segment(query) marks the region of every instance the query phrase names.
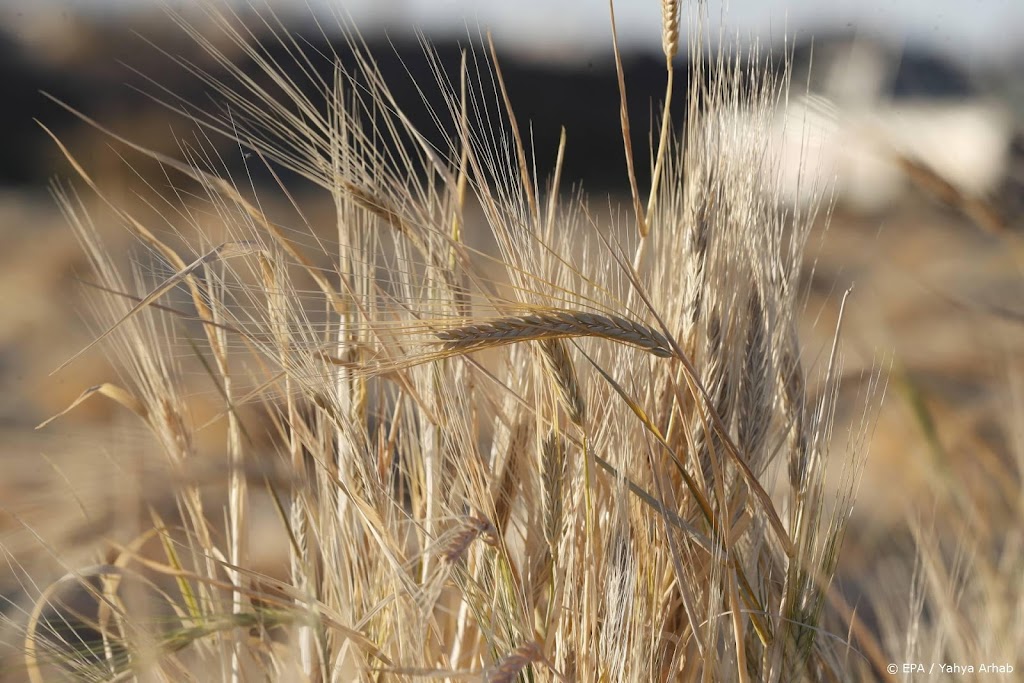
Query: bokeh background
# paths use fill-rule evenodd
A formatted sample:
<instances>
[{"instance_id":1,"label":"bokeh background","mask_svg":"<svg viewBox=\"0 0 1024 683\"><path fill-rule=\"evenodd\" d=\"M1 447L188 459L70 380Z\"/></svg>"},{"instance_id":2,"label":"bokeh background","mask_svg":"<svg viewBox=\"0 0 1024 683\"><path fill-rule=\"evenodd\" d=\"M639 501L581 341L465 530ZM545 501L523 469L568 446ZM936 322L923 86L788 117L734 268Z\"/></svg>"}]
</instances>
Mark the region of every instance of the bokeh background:
<instances>
[{"instance_id":1,"label":"bokeh background","mask_svg":"<svg viewBox=\"0 0 1024 683\"><path fill-rule=\"evenodd\" d=\"M713 2L712 36L723 30L776 61L792 53L794 110L781 115L772 145L790 177L811 173L828 190L833 212L812 234L806 264L805 362L819 368L825 361L843 291L855 284L843 331L847 379L837 435L860 418L858 397L873 369L881 367L888 383L884 402L877 406L871 452L843 562L851 586L889 551L896 552L908 515L941 517L949 482L989 493L992 531L1020 520L1003 518L994 503L1020 485L1004 477L1020 438L1024 284L1020 238L1024 215L1024 4L1014 0L908 2L733 2L724 16ZM0 9L0 450L0 544L10 556L27 547L25 524L58 546L66 535L103 530L103 514L71 526L53 504L54 486L63 490L70 511L80 495L116 498L116 482L98 478L97 459L116 459L146 445L113 429L126 421L115 404L90 401L42 432L32 428L69 405L86 387L116 378L115 366L97 352L52 377L50 371L93 338L86 287L89 267L48 190L53 181L73 174L41 123L66 142L113 199L144 206L131 188L139 178L160 184L159 169L134 157L128 167L115 144L40 93L49 93L131 140L173 155L195 128L148 97L153 81L189 99L206 97L203 87L168 57L179 56L213 72L217 67L154 4L124 0L13 0ZM425 0L362 0L342 4L371 46L400 101L426 116L414 84L434 81L422 64L416 30L424 31L447 66L457 65L461 46L492 29L518 118L531 123L540 174L550 170L562 125L568 130L564 187L581 182L598 205L622 201L626 189L607 7L601 0L440 2ZM648 149L649 125L664 94L659 7L655 0L632 0L617 7L637 150ZM345 49L337 26L338 5L314 0L269 4L285 24L312 47ZM135 246L126 232L99 224L108 241L127 256ZM15 601L22 585L0 564L0 593ZM327 197L308 196L310 215L330 210ZM807 199L794 181L784 199L795 208ZM203 21L189 2L168 2L169 7ZM261 547L270 572L281 548ZM785 126L812 132L794 142ZM195 411L202 416L203 393L197 392ZM211 448L224 441L211 431Z\"/></svg>"}]
</instances>

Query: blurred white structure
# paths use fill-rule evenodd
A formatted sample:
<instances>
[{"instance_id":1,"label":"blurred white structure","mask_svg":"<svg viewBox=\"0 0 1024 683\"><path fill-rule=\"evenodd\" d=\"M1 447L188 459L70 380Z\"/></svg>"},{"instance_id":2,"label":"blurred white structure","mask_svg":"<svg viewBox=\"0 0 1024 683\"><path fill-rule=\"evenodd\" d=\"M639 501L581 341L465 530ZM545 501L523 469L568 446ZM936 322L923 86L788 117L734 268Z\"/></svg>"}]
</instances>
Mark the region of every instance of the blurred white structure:
<instances>
[{"instance_id":1,"label":"blurred white structure","mask_svg":"<svg viewBox=\"0 0 1024 683\"><path fill-rule=\"evenodd\" d=\"M817 44L812 50L796 57L787 110L777 112L770 124L768 158L779 163L778 189L784 199L793 204L806 205L816 193L834 191L837 202L854 211L875 212L889 206L907 191L909 180L899 166L900 156L924 165L967 194L977 196L993 192L1003 179L1015 130L1012 111L998 100L979 95L956 69L935 57L908 53L898 56L874 41L851 39ZM731 124L744 128L762 124L742 114Z\"/></svg>"}]
</instances>

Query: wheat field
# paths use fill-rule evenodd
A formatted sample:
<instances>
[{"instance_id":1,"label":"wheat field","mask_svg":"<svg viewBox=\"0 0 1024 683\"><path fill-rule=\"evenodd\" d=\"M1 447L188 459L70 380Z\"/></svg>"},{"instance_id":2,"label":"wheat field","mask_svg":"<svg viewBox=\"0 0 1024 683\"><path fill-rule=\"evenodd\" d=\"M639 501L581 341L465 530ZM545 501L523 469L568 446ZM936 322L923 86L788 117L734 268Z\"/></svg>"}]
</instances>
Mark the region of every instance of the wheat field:
<instances>
[{"instance_id":1,"label":"wheat field","mask_svg":"<svg viewBox=\"0 0 1024 683\"><path fill-rule=\"evenodd\" d=\"M921 364L927 345L903 338L892 353L873 301L886 281L850 277L850 287L815 288L816 276L841 266L815 250L832 215L828 187L807 187L808 206L787 206L764 142L791 83L756 50L709 49L707 5L662 1L666 89L648 149L635 149L621 59L617 59L625 200L594 196L560 179L571 121L555 149L534 148L529 122L516 119L496 48L488 34L470 36L458 71L445 70L424 42L435 130L417 129L354 27L336 17L358 67L303 47L268 9L242 15L224 4L203 3L203 22L171 13L180 31L224 71L217 75L169 55L211 94L207 102L185 101L154 77L151 93L192 131L156 149L58 101L110 143L105 163L43 127L70 172L52 183L52 195L78 245L90 335L54 371L57 378L100 367L106 375L78 386L36 433L53 435L43 451L74 450L3 507L0 681L710 681L1017 680L1024 634L1019 361L1009 347L1020 323L1006 311L970 311L997 318L1005 340L997 370L970 378L990 392L974 405L998 433L999 448L982 449L972 416L935 400ZM909 500L878 539L854 531L855 516L887 494L863 473L873 466L894 482L910 464L872 456L877 437L899 442L883 451L919 452L928 494ZM102 404L114 415L109 430L61 429L75 414ZM1021 254L1012 232L986 238L1002 258ZM285 68L254 37L259 26L294 63ZM121 165L123 181L108 184L100 163ZM676 100L675 79L704 84ZM681 43L688 52L688 73L676 73ZM540 158L556 160L549 178L537 173ZM673 127L673 111L686 112L686 128ZM964 443L949 438L953 424L963 425ZM965 467L957 447L975 454Z\"/></svg>"}]
</instances>

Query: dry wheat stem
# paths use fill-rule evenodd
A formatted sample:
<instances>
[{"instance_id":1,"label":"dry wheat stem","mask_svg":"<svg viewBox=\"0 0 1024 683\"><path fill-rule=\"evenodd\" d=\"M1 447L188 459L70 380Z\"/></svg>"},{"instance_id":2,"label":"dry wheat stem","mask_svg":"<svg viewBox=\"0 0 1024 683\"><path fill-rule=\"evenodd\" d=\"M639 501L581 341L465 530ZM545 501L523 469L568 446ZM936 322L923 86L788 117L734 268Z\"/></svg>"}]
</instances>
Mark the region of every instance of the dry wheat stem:
<instances>
[{"instance_id":1,"label":"dry wheat stem","mask_svg":"<svg viewBox=\"0 0 1024 683\"><path fill-rule=\"evenodd\" d=\"M649 229L643 206L640 199L634 165L624 71L618 41L613 0L609 0L609 7L613 44L620 97L620 126L623 136L624 150L627 166L627 175L629 180L638 232L641 238L646 238Z\"/></svg>"},{"instance_id":2,"label":"dry wheat stem","mask_svg":"<svg viewBox=\"0 0 1024 683\"><path fill-rule=\"evenodd\" d=\"M662 111L661 130L646 212L646 217L649 222L653 216L667 149L671 124L671 105L674 86L674 69L673 60L678 51L679 29L679 11L678 0L662 0L663 49L666 59L667 78L665 100ZM634 267L638 266L642 255L642 242L634 259Z\"/></svg>"}]
</instances>

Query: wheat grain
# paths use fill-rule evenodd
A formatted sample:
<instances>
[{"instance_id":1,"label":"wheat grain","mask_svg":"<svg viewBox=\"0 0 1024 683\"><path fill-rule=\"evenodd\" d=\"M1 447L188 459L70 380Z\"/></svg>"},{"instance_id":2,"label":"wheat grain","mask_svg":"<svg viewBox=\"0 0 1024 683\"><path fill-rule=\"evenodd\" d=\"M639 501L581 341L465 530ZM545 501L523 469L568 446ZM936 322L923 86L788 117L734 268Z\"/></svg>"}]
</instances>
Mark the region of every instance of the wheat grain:
<instances>
[{"instance_id":1,"label":"wheat grain","mask_svg":"<svg viewBox=\"0 0 1024 683\"><path fill-rule=\"evenodd\" d=\"M792 332L786 338L781 352L778 372L781 391L782 406L787 427L786 435L788 458L788 473L790 485L793 491L802 491L805 482L809 461L809 439L806 428L805 405L805 378Z\"/></svg>"},{"instance_id":2,"label":"wheat grain","mask_svg":"<svg viewBox=\"0 0 1024 683\"><path fill-rule=\"evenodd\" d=\"M668 358L675 355L669 340L661 333L647 326L613 314L604 315L575 311L562 310L518 316L511 316L436 332L435 337L443 342L445 351L467 352L512 343L574 337L594 337L608 339L640 348L658 357Z\"/></svg>"},{"instance_id":3,"label":"wheat grain","mask_svg":"<svg viewBox=\"0 0 1024 683\"><path fill-rule=\"evenodd\" d=\"M662 12L662 47L667 61L671 62L675 57L678 51L679 33L679 4L678 0L662 0L661 4Z\"/></svg>"},{"instance_id":4,"label":"wheat grain","mask_svg":"<svg viewBox=\"0 0 1024 683\"><path fill-rule=\"evenodd\" d=\"M691 289L689 322L695 325L701 320L704 313L705 300L709 298L706 292L707 282L707 267L709 248L711 244L713 213L717 204L716 197L717 184L709 181L705 199L699 207L695 221L688 234L691 252L686 262L692 273L687 284Z\"/></svg>"},{"instance_id":5,"label":"wheat grain","mask_svg":"<svg viewBox=\"0 0 1024 683\"><path fill-rule=\"evenodd\" d=\"M526 667L533 663L543 660L543 652L541 644L536 641L531 641L520 646L506 656L488 672L484 679L488 683L510 683L517 678Z\"/></svg>"},{"instance_id":6,"label":"wheat grain","mask_svg":"<svg viewBox=\"0 0 1024 683\"><path fill-rule=\"evenodd\" d=\"M525 419L519 421L512 430L502 465L501 476L496 480L493 497L495 513L494 520L495 527L501 532L505 529L511 514L512 508L520 482L522 470L528 445L531 441L532 429L532 423Z\"/></svg>"},{"instance_id":7,"label":"wheat grain","mask_svg":"<svg viewBox=\"0 0 1024 683\"><path fill-rule=\"evenodd\" d=\"M760 295L755 288L750 294L747 313L747 330L744 356L740 371L741 388L738 393L736 415L739 446L748 458L748 462L757 470L755 463L761 459L761 449L768 431L772 411L771 396L773 385L767 324Z\"/></svg>"},{"instance_id":8,"label":"wheat grain","mask_svg":"<svg viewBox=\"0 0 1024 683\"><path fill-rule=\"evenodd\" d=\"M581 427L586 419L586 402L582 392L576 370L565 343L562 339L555 338L542 340L540 345L545 366L555 380L559 397L566 410L571 421Z\"/></svg>"},{"instance_id":9,"label":"wheat grain","mask_svg":"<svg viewBox=\"0 0 1024 683\"><path fill-rule=\"evenodd\" d=\"M441 558L449 563L453 563L460 559L472 543L479 538L483 539L485 543L492 546L498 544L498 532L492 523L484 517L470 517L465 520L461 529L453 536L440 553Z\"/></svg>"},{"instance_id":10,"label":"wheat grain","mask_svg":"<svg viewBox=\"0 0 1024 683\"><path fill-rule=\"evenodd\" d=\"M545 439L542 450L542 487L544 510L544 533L552 557L557 557L557 551L563 528L563 490L566 468L565 452L567 445L562 437L555 433L549 433Z\"/></svg>"},{"instance_id":11,"label":"wheat grain","mask_svg":"<svg viewBox=\"0 0 1024 683\"><path fill-rule=\"evenodd\" d=\"M724 426L728 426L731 413L729 409L731 401L731 370L727 354L729 349L728 332L723 328L720 316L716 310L710 314L705 340L706 344L704 367L702 371L702 379L712 406ZM712 424L698 414L694 418L694 447L701 470L709 489L714 480L713 471L712 452L721 453L723 448Z\"/></svg>"}]
</instances>

